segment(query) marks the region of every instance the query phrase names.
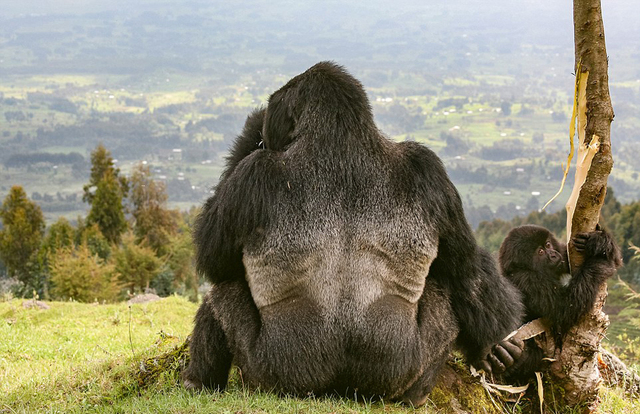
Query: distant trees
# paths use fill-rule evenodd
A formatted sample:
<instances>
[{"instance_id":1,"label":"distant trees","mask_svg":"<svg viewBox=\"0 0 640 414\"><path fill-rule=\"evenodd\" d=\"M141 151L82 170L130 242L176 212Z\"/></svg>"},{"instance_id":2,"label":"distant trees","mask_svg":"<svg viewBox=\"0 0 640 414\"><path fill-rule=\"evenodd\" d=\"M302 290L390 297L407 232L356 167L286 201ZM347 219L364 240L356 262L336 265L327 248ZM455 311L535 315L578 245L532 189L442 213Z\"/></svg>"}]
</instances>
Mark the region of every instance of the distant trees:
<instances>
[{"instance_id":1,"label":"distant trees","mask_svg":"<svg viewBox=\"0 0 640 414\"><path fill-rule=\"evenodd\" d=\"M534 110L533 108L529 107L526 104L522 104L520 111L517 114L517 116L522 117L533 115L535 111Z\"/></svg>"},{"instance_id":2,"label":"distant trees","mask_svg":"<svg viewBox=\"0 0 640 414\"><path fill-rule=\"evenodd\" d=\"M41 294L43 286L39 273L37 254L40 247L45 227L44 220L41 210L36 204L29 200L23 188L19 186L13 186L4 201L0 210L3 227L0 231L0 257L7 269L8 275L22 282L24 287L23 294L30 295L33 290Z\"/></svg>"},{"instance_id":3,"label":"distant trees","mask_svg":"<svg viewBox=\"0 0 640 414\"><path fill-rule=\"evenodd\" d=\"M503 101L500 106L501 112L504 116L508 116L511 115L512 109L512 104L511 102Z\"/></svg>"},{"instance_id":4,"label":"distant trees","mask_svg":"<svg viewBox=\"0 0 640 414\"><path fill-rule=\"evenodd\" d=\"M446 144L443 150L443 154L448 156L452 156L461 155L467 154L471 147L468 141L463 138L456 135L450 132L441 131L440 138L445 141Z\"/></svg>"},{"instance_id":5,"label":"distant trees","mask_svg":"<svg viewBox=\"0 0 640 414\"><path fill-rule=\"evenodd\" d=\"M64 218L57 219L46 231L42 213L38 205L28 199L23 189L18 186L13 187L1 206L0 215L2 222L0 233L0 267L15 283L5 284L15 295L30 296L34 293L46 299L89 301L116 301L133 294L150 290L166 296L174 293L185 294L192 300L197 301L199 285L192 260L193 254L190 225L195 217L195 211L183 214L167 208L166 185L153 179L149 167L141 164L134 168L130 180L120 174L108 150L99 144L91 155L91 172L88 183L84 187L83 200L92 206L86 218L79 217L75 226ZM34 193L39 199L53 201L51 196ZM123 201L129 200L127 212Z\"/></svg>"},{"instance_id":6,"label":"distant trees","mask_svg":"<svg viewBox=\"0 0 640 414\"><path fill-rule=\"evenodd\" d=\"M58 251L62 249L74 246L75 230L66 218L62 217L50 226L42 242L40 250L40 261L45 269L48 268L52 256Z\"/></svg>"},{"instance_id":7,"label":"distant trees","mask_svg":"<svg viewBox=\"0 0 640 414\"><path fill-rule=\"evenodd\" d=\"M169 242L169 250L165 257L167 270L171 277L171 285L166 287L171 292L178 292L190 298L188 299L196 303L198 299L198 289L199 285L193 262L194 252L190 225L194 218L197 210L194 210L183 215L178 221L178 231L171 236Z\"/></svg>"},{"instance_id":8,"label":"distant trees","mask_svg":"<svg viewBox=\"0 0 640 414\"><path fill-rule=\"evenodd\" d=\"M97 224L87 224L82 218L78 218L78 226L76 230L75 245L86 245L92 253L103 259L108 259L111 253L112 246L100 230Z\"/></svg>"},{"instance_id":9,"label":"distant trees","mask_svg":"<svg viewBox=\"0 0 640 414\"><path fill-rule=\"evenodd\" d=\"M225 136L234 136L238 130L238 125L241 125L246 115L244 111L241 113L224 113L217 116L204 119L195 123L190 121L185 127L185 132L192 133L201 130L205 130L221 134Z\"/></svg>"},{"instance_id":10,"label":"distant trees","mask_svg":"<svg viewBox=\"0 0 640 414\"><path fill-rule=\"evenodd\" d=\"M414 131L424 127L425 117L420 107L411 110L404 106L397 103L390 106L384 106L377 109L376 114L376 120L385 126L383 127L391 134L395 134Z\"/></svg>"},{"instance_id":11,"label":"distant trees","mask_svg":"<svg viewBox=\"0 0 640 414\"><path fill-rule=\"evenodd\" d=\"M27 120L27 116L21 111L6 111L4 114L6 121L10 123L13 122L18 122Z\"/></svg>"},{"instance_id":12,"label":"distant trees","mask_svg":"<svg viewBox=\"0 0 640 414\"><path fill-rule=\"evenodd\" d=\"M485 160L496 161L501 161L513 159L521 157L528 151L526 146L520 139L505 139L495 142L490 146L484 146L479 149L478 154L479 157Z\"/></svg>"},{"instance_id":13,"label":"distant trees","mask_svg":"<svg viewBox=\"0 0 640 414\"><path fill-rule=\"evenodd\" d=\"M49 267L51 275L51 282L53 286L50 294L55 298L64 300L73 299L81 302L102 301L115 301L120 296L120 287L118 283L118 276L113 265L106 262L91 251L85 243L75 248L69 247L58 250L54 253Z\"/></svg>"},{"instance_id":14,"label":"distant trees","mask_svg":"<svg viewBox=\"0 0 640 414\"><path fill-rule=\"evenodd\" d=\"M68 164L72 165L76 164L80 164L84 162L84 157L80 154L76 152L72 152L67 154L47 153L41 152L34 152L32 153L20 153L11 155L4 161L4 165L8 167L19 167L39 163L47 163L56 165L63 164Z\"/></svg>"},{"instance_id":15,"label":"distant trees","mask_svg":"<svg viewBox=\"0 0 640 414\"><path fill-rule=\"evenodd\" d=\"M621 206L619 212L613 216L610 220L606 220L609 226L615 229L615 233L618 242L622 248L623 259L626 264L625 268L620 270L621 275L626 275L630 281L640 285L640 260L633 260L634 251L628 247L631 245L640 246L640 201L635 203Z\"/></svg>"},{"instance_id":16,"label":"distant trees","mask_svg":"<svg viewBox=\"0 0 640 414\"><path fill-rule=\"evenodd\" d=\"M453 98L439 98L433 110L439 110L454 107L458 110L462 110L463 106L469 103L469 98L466 97L462 98L451 97Z\"/></svg>"},{"instance_id":17,"label":"distant trees","mask_svg":"<svg viewBox=\"0 0 640 414\"><path fill-rule=\"evenodd\" d=\"M101 232L110 243L117 243L120 239L121 234L126 230L127 226L122 203L123 196L121 187L116 177L111 171L106 171L98 185L92 200L90 212L87 217L88 224L97 224Z\"/></svg>"},{"instance_id":18,"label":"distant trees","mask_svg":"<svg viewBox=\"0 0 640 414\"><path fill-rule=\"evenodd\" d=\"M153 180L148 166L140 164L134 168L130 181L130 201L132 205L133 229L137 243L145 243L160 255L166 254L170 236L176 233L177 227L175 217L177 213L166 208L167 196L164 183Z\"/></svg>"},{"instance_id":19,"label":"distant trees","mask_svg":"<svg viewBox=\"0 0 640 414\"><path fill-rule=\"evenodd\" d=\"M127 288L129 292L145 292L150 286L151 281L160 273L162 267L162 263L151 248L140 244L136 244L133 234L129 234L124 237L123 241L118 250L114 252L112 261L118 274L122 285Z\"/></svg>"},{"instance_id":20,"label":"distant trees","mask_svg":"<svg viewBox=\"0 0 640 414\"><path fill-rule=\"evenodd\" d=\"M83 186L83 201L92 204L95 194L95 190L105 175L109 172L116 178L121 188L122 195L126 195L128 191L128 182L125 176L120 176L120 170L115 168L113 159L109 151L100 143L91 154L91 171L89 183Z\"/></svg>"},{"instance_id":21,"label":"distant trees","mask_svg":"<svg viewBox=\"0 0 640 414\"><path fill-rule=\"evenodd\" d=\"M551 113L551 117L554 123L562 123L567 121L567 117L565 113L562 111L554 111Z\"/></svg>"}]
</instances>

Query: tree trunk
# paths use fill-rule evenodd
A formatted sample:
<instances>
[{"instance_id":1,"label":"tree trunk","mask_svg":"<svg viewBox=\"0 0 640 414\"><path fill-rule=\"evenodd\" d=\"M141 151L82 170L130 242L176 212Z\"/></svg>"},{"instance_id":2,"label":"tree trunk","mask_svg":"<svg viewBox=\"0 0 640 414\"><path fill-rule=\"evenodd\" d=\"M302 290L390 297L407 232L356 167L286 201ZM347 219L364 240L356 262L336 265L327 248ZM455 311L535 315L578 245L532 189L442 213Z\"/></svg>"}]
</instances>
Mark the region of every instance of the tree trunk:
<instances>
[{"instance_id":1,"label":"tree trunk","mask_svg":"<svg viewBox=\"0 0 640 414\"><path fill-rule=\"evenodd\" d=\"M606 50L600 0L574 0L574 26L577 108L578 154L575 184L567 206L567 235L569 240L577 233L593 231L599 220L600 210L604 202L608 176L613 165L610 140L610 125L614 117L608 89L608 60ZM604 283L600 288L595 306L566 337L562 349L555 351L555 362L550 366L554 384L563 390L562 396L566 405L584 407L584 412L593 412L598 406L598 390L602 379L598 369L597 358L599 347L608 325L608 317L601 311L608 292ZM575 250L573 243L569 242L569 260L572 268L580 266L584 258Z\"/></svg>"}]
</instances>

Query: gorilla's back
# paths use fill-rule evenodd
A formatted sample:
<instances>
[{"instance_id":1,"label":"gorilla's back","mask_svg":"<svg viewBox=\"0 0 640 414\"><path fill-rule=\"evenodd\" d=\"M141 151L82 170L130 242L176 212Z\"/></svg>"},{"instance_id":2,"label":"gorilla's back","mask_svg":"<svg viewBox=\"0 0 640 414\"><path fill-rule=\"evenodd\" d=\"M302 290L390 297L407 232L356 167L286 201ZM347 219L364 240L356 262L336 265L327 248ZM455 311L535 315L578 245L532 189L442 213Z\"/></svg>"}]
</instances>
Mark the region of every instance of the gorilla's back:
<instances>
[{"instance_id":1,"label":"gorilla's back","mask_svg":"<svg viewBox=\"0 0 640 414\"><path fill-rule=\"evenodd\" d=\"M353 165L343 168L344 176L337 173L342 166L332 165L330 155L323 159L300 156L306 165L300 165L295 149L283 155L283 164L291 167L287 182L276 198L281 200L267 228L261 229L244 248L243 261L252 295L257 306L261 310L282 302L296 301L303 307L312 304L320 307L328 318L337 316L342 321L356 319L364 315L370 305L385 296L396 296L413 309L423 291L430 264L437 255L437 231L430 225L423 208L415 203L409 194L399 194L403 189L396 184L396 171L385 168L389 163L388 159L378 165L375 159L362 163L366 168ZM397 144L390 143L386 148L389 157L398 157ZM397 161L401 164L405 161L400 157Z\"/></svg>"}]
</instances>

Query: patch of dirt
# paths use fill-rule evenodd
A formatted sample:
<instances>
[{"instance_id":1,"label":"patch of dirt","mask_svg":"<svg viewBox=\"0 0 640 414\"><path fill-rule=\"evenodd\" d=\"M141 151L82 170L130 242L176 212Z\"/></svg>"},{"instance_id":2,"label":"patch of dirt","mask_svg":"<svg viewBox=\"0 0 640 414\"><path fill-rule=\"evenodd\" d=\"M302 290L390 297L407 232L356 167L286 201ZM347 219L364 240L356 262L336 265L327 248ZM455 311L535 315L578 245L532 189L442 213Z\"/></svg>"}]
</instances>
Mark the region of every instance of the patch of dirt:
<instances>
[{"instance_id":1,"label":"patch of dirt","mask_svg":"<svg viewBox=\"0 0 640 414\"><path fill-rule=\"evenodd\" d=\"M137 295L127 301L128 304L139 304L151 302L159 300L163 299L162 298L155 294L149 293Z\"/></svg>"},{"instance_id":2,"label":"patch of dirt","mask_svg":"<svg viewBox=\"0 0 640 414\"><path fill-rule=\"evenodd\" d=\"M23 308L28 309L35 308L45 310L50 309L49 305L42 301L38 301L34 299L30 300L27 300L22 303Z\"/></svg>"}]
</instances>

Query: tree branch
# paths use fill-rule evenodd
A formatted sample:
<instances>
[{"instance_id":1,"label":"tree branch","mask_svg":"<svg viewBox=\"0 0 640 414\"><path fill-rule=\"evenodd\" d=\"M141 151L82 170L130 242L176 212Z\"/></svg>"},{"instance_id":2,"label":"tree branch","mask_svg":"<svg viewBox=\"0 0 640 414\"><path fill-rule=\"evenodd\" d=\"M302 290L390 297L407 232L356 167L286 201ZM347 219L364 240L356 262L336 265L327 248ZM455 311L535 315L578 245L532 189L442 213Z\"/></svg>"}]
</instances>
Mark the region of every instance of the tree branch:
<instances>
[{"instance_id":1,"label":"tree branch","mask_svg":"<svg viewBox=\"0 0 640 414\"><path fill-rule=\"evenodd\" d=\"M598 223L607 188L607 179L613 165L611 153L610 126L614 116L608 89L608 62L604 38L604 30L601 12L600 0L574 0L574 29L577 94L578 152L575 184L567 206L567 231L570 266L575 269L583 263L583 258L576 250L571 240L577 233L593 231ZM562 388L565 405L585 407L585 412L593 412L598 406L598 390L602 380L598 367L597 356L609 322L602 310L607 294L606 282L600 288L593 310L583 318L581 322L569 332L564 341L562 349L555 349L555 361L551 366L554 384Z\"/></svg>"}]
</instances>

